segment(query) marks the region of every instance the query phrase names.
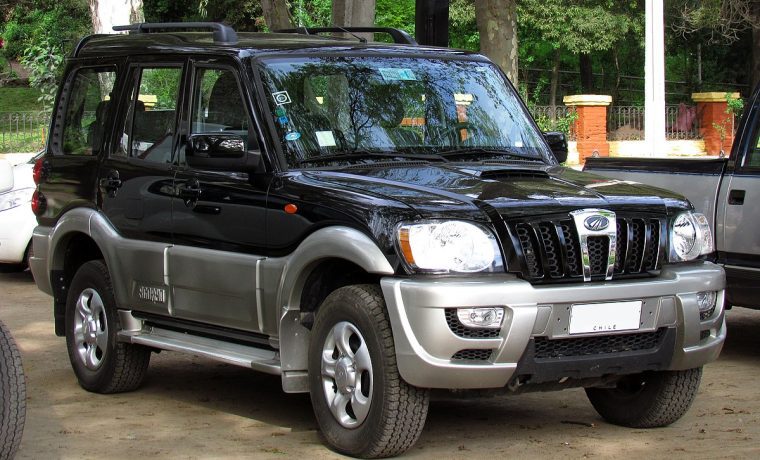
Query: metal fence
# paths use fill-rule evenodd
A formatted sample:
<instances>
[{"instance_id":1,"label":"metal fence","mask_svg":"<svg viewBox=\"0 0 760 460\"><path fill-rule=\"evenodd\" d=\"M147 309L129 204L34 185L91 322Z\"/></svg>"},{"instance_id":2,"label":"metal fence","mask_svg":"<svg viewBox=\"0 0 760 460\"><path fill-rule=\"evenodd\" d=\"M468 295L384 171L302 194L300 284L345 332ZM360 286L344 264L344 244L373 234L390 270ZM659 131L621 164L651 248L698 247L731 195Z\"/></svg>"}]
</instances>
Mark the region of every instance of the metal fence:
<instances>
[{"instance_id":1,"label":"metal fence","mask_svg":"<svg viewBox=\"0 0 760 460\"><path fill-rule=\"evenodd\" d=\"M645 112L644 107L636 106L610 106L608 110L608 116L607 131L609 140L644 140ZM688 140L701 138L699 120L695 106L681 104L666 106L666 140Z\"/></svg>"},{"instance_id":2,"label":"metal fence","mask_svg":"<svg viewBox=\"0 0 760 460\"><path fill-rule=\"evenodd\" d=\"M542 131L560 131L567 134L569 140L575 140L575 136L572 125L575 118L574 114L575 112L573 108L562 105L553 107L549 106L529 106L530 110L533 117L536 121Z\"/></svg>"},{"instance_id":3,"label":"metal fence","mask_svg":"<svg viewBox=\"0 0 760 460\"><path fill-rule=\"evenodd\" d=\"M25 152L34 152L39 150L44 146L50 121L50 113L45 111L39 112L0 112L0 153Z\"/></svg>"}]
</instances>

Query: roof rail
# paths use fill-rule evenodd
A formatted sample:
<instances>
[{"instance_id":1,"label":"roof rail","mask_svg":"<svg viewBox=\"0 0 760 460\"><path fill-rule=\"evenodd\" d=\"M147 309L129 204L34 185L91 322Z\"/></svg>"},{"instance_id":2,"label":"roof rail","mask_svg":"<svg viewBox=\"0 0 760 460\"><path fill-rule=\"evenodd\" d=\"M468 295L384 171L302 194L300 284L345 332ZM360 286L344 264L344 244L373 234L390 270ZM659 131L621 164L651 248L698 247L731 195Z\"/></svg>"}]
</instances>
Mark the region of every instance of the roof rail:
<instances>
[{"instance_id":1,"label":"roof rail","mask_svg":"<svg viewBox=\"0 0 760 460\"><path fill-rule=\"evenodd\" d=\"M235 45L238 41L236 32L233 28L225 24L213 22L171 22L169 23L141 23L126 25L114 26L113 31L127 31L131 34L136 33L153 33L170 30L209 30L213 31L213 40L215 44L228 45Z\"/></svg>"},{"instance_id":2,"label":"roof rail","mask_svg":"<svg viewBox=\"0 0 760 460\"><path fill-rule=\"evenodd\" d=\"M292 29L283 29L274 31L281 33L296 33L304 35L313 35L321 33L386 33L391 36L395 43L400 44L416 45L418 44L414 38L406 32L399 29L387 27L344 27L334 26L332 27L300 27Z\"/></svg>"}]
</instances>

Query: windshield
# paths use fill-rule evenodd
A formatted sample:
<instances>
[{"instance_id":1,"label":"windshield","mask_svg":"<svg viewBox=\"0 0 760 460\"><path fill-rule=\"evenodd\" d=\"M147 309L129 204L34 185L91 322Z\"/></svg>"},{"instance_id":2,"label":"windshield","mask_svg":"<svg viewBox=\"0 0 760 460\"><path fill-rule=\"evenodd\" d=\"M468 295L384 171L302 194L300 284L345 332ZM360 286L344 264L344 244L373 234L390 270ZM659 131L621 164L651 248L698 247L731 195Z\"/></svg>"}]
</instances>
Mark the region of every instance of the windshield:
<instances>
[{"instance_id":1,"label":"windshield","mask_svg":"<svg viewBox=\"0 0 760 460\"><path fill-rule=\"evenodd\" d=\"M413 58L334 56L264 60L262 74L271 115L289 168L336 161L365 162L410 158L443 161L472 161L507 158L511 160L549 161L550 155L539 132L533 127L515 94L495 67L489 63L464 60L418 59Z\"/></svg>"}]
</instances>

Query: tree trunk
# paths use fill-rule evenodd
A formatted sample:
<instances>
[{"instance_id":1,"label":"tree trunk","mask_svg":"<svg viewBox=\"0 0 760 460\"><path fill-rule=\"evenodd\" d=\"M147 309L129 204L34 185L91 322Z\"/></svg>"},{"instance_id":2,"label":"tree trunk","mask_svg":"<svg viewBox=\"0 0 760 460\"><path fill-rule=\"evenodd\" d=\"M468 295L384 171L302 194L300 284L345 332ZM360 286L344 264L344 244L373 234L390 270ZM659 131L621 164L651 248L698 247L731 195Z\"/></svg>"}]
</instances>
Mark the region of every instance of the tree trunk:
<instances>
[{"instance_id":1,"label":"tree trunk","mask_svg":"<svg viewBox=\"0 0 760 460\"><path fill-rule=\"evenodd\" d=\"M268 28L271 30L288 29L293 27L286 0L262 0L261 3L263 15Z\"/></svg>"},{"instance_id":2,"label":"tree trunk","mask_svg":"<svg viewBox=\"0 0 760 460\"><path fill-rule=\"evenodd\" d=\"M582 92L585 94L590 94L594 92L594 81L592 60L590 54L582 53L579 56L579 65L581 85Z\"/></svg>"},{"instance_id":3,"label":"tree trunk","mask_svg":"<svg viewBox=\"0 0 760 460\"><path fill-rule=\"evenodd\" d=\"M374 26L376 0L370 0L365 1L359 0L332 0L332 24L341 27L349 27ZM372 42L374 34L355 34ZM350 39L351 36L340 35Z\"/></svg>"},{"instance_id":4,"label":"tree trunk","mask_svg":"<svg viewBox=\"0 0 760 460\"><path fill-rule=\"evenodd\" d=\"M557 91L559 83L559 75L561 52L561 48L556 48L554 51L554 59L551 77L550 88L550 117L552 121L556 120L556 101Z\"/></svg>"},{"instance_id":5,"label":"tree trunk","mask_svg":"<svg viewBox=\"0 0 760 460\"><path fill-rule=\"evenodd\" d=\"M477 0L475 4L476 21L480 37L480 51L500 66L516 87L518 82L518 47L517 24L517 13L515 0Z\"/></svg>"},{"instance_id":6,"label":"tree trunk","mask_svg":"<svg viewBox=\"0 0 760 460\"><path fill-rule=\"evenodd\" d=\"M112 27L116 25L124 25L144 22L143 5L143 0L88 0L92 18L93 33L100 34L106 34L113 33Z\"/></svg>"}]
</instances>

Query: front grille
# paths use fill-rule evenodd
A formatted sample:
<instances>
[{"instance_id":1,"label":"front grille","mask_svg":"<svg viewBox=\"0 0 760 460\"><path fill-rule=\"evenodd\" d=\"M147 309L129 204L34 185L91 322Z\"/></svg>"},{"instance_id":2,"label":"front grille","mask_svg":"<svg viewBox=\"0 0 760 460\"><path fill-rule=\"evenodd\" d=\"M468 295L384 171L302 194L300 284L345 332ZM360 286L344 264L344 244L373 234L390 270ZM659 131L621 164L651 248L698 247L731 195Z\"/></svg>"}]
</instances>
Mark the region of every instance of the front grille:
<instances>
[{"instance_id":1,"label":"front grille","mask_svg":"<svg viewBox=\"0 0 760 460\"><path fill-rule=\"evenodd\" d=\"M580 239L573 220L566 215L555 219L547 219L539 221L522 221L509 223L509 227L515 237L516 249L523 264L522 276L532 282L549 282L573 280L583 281L583 265ZM649 272L660 268L664 255L665 239L661 229L665 222L664 218L617 216L616 223L615 261L612 279L619 278L649 276ZM609 257L609 238L605 236L588 236L588 242L590 275L598 280L606 276Z\"/></svg>"},{"instance_id":2,"label":"front grille","mask_svg":"<svg viewBox=\"0 0 760 460\"><path fill-rule=\"evenodd\" d=\"M657 347L665 336L666 328L662 328L657 331L631 334L559 339L549 339L545 337L538 337L534 338L535 350L535 357L539 359L584 356L637 351L651 350Z\"/></svg>"},{"instance_id":3,"label":"front grille","mask_svg":"<svg viewBox=\"0 0 760 460\"><path fill-rule=\"evenodd\" d=\"M451 359L455 360L485 361L489 359L493 351L489 349L464 349L466 350L461 350L454 354Z\"/></svg>"},{"instance_id":4,"label":"front grille","mask_svg":"<svg viewBox=\"0 0 760 460\"><path fill-rule=\"evenodd\" d=\"M477 339L498 337L500 333L500 329L476 328L471 328L466 326L461 323L457 315L457 309L453 308L448 308L444 310L447 323L451 331L456 335L463 338L472 338Z\"/></svg>"}]
</instances>

